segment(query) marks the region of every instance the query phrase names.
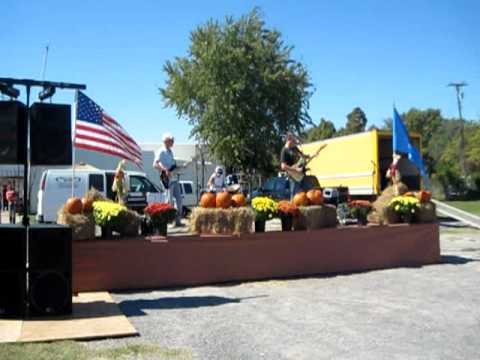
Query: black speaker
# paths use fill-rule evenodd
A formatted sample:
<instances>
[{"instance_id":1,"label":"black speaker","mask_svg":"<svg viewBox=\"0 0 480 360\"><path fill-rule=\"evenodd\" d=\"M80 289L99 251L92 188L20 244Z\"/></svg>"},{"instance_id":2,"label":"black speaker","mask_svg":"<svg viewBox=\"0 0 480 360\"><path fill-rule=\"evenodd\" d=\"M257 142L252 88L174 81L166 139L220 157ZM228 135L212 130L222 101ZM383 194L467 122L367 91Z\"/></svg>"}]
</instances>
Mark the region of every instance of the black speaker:
<instances>
[{"instance_id":1,"label":"black speaker","mask_svg":"<svg viewBox=\"0 0 480 360\"><path fill-rule=\"evenodd\" d=\"M17 101L0 101L0 164L23 164L25 161L25 142L26 120L26 107L21 103Z\"/></svg>"},{"instance_id":2,"label":"black speaker","mask_svg":"<svg viewBox=\"0 0 480 360\"><path fill-rule=\"evenodd\" d=\"M30 109L31 113L30 132L31 160L31 165L72 165L72 160L71 118L71 110L70 105L41 103L34 103Z\"/></svg>"},{"instance_id":3,"label":"black speaker","mask_svg":"<svg viewBox=\"0 0 480 360\"><path fill-rule=\"evenodd\" d=\"M18 225L0 225L0 318L7 317L21 317L25 315L26 303L26 232L25 227Z\"/></svg>"},{"instance_id":4,"label":"black speaker","mask_svg":"<svg viewBox=\"0 0 480 360\"><path fill-rule=\"evenodd\" d=\"M72 314L72 232L71 228L59 225L33 225L29 227L28 268L28 283L29 285L28 296L30 306L29 311L31 316L60 315Z\"/></svg>"}]
</instances>

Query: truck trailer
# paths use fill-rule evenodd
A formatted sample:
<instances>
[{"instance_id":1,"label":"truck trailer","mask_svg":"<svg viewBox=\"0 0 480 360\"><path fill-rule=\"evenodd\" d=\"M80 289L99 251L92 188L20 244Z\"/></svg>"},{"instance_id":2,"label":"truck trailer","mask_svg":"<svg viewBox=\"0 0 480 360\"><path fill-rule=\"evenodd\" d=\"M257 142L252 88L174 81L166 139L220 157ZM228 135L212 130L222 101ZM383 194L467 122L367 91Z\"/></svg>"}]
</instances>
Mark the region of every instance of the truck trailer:
<instances>
[{"instance_id":1,"label":"truck trailer","mask_svg":"<svg viewBox=\"0 0 480 360\"><path fill-rule=\"evenodd\" d=\"M350 195L361 197L374 197L378 195L388 186L389 182L386 173L392 161L392 132L373 130L366 132L338 137L304 144L300 146L301 151L307 155L313 155L321 145L326 143L328 145L318 155L310 161L307 167L307 175L312 175L316 177L322 187L348 187ZM397 165L402 177L402 182L406 184L409 190L419 190L421 186L421 176L415 165L409 161L405 154ZM410 133L410 141L420 152L420 134Z\"/></svg>"}]
</instances>

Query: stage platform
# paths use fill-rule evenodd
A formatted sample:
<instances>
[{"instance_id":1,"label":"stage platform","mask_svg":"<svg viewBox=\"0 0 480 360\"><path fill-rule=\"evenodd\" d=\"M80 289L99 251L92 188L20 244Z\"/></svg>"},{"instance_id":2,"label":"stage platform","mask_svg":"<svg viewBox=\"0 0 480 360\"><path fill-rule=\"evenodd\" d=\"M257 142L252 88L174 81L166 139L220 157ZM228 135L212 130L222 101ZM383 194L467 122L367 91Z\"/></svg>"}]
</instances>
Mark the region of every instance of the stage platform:
<instances>
[{"instance_id":1,"label":"stage platform","mask_svg":"<svg viewBox=\"0 0 480 360\"><path fill-rule=\"evenodd\" d=\"M251 233L238 236L181 236L111 240L78 241L73 243L73 287L75 292L176 287L239 281L350 272L388 268L418 266L440 262L439 224L399 224L388 226L342 227L308 231Z\"/></svg>"},{"instance_id":2,"label":"stage platform","mask_svg":"<svg viewBox=\"0 0 480 360\"><path fill-rule=\"evenodd\" d=\"M43 317L23 319L0 319L0 343L9 342L31 342L76 339L96 339L139 335L137 331L121 311L108 292L96 292L94 293L82 293L73 298L73 315L52 317Z\"/></svg>"}]
</instances>

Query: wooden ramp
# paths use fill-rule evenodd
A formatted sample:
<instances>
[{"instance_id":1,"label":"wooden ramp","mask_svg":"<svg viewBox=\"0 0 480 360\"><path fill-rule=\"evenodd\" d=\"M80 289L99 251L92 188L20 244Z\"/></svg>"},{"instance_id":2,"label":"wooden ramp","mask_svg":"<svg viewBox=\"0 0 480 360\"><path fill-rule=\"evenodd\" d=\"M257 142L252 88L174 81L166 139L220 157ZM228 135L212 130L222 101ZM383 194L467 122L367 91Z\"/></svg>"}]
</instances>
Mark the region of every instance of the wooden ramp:
<instances>
[{"instance_id":1,"label":"wooden ramp","mask_svg":"<svg viewBox=\"0 0 480 360\"><path fill-rule=\"evenodd\" d=\"M121 311L108 292L93 292L89 293L81 293L77 296L73 298L73 314L70 316L46 318L47 317L12 320L0 320L0 342L28 342L62 340L73 339L92 339L129 336L138 335L137 331Z\"/></svg>"}]
</instances>

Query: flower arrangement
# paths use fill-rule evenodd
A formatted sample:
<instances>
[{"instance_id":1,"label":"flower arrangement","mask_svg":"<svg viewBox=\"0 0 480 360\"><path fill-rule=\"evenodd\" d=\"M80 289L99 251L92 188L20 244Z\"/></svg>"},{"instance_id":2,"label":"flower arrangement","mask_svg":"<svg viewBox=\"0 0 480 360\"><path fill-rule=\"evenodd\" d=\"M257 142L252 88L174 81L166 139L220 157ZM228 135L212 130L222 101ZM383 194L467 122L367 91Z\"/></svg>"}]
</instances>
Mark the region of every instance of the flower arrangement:
<instances>
[{"instance_id":1,"label":"flower arrangement","mask_svg":"<svg viewBox=\"0 0 480 360\"><path fill-rule=\"evenodd\" d=\"M144 212L152 226L156 229L161 231L165 236L166 226L168 223L173 221L176 217L177 211L171 204L167 203L154 202L145 207Z\"/></svg>"},{"instance_id":2,"label":"flower arrangement","mask_svg":"<svg viewBox=\"0 0 480 360\"><path fill-rule=\"evenodd\" d=\"M362 224L366 224L367 222L367 216L372 206L371 202L367 200L353 200L348 203L349 212L349 216L353 218L357 219L358 223Z\"/></svg>"},{"instance_id":3,"label":"flower arrangement","mask_svg":"<svg viewBox=\"0 0 480 360\"><path fill-rule=\"evenodd\" d=\"M284 200L280 201L279 201L277 206L278 212L281 217L284 216L290 216L294 217L299 215L300 211L298 207L294 204L288 201Z\"/></svg>"},{"instance_id":4,"label":"flower arrangement","mask_svg":"<svg viewBox=\"0 0 480 360\"><path fill-rule=\"evenodd\" d=\"M390 201L389 206L390 208L407 222L409 222L414 215L416 214L420 207L420 203L418 199L414 197L408 196L396 196Z\"/></svg>"},{"instance_id":5,"label":"flower arrangement","mask_svg":"<svg viewBox=\"0 0 480 360\"><path fill-rule=\"evenodd\" d=\"M268 197L255 197L251 203L252 207L255 212L256 216L256 221L264 221L272 219L277 216L278 207L275 201Z\"/></svg>"},{"instance_id":6,"label":"flower arrangement","mask_svg":"<svg viewBox=\"0 0 480 360\"><path fill-rule=\"evenodd\" d=\"M123 213L127 211L126 207L110 201L96 201L92 204L95 223L100 226L109 226L116 225L121 218Z\"/></svg>"}]
</instances>

